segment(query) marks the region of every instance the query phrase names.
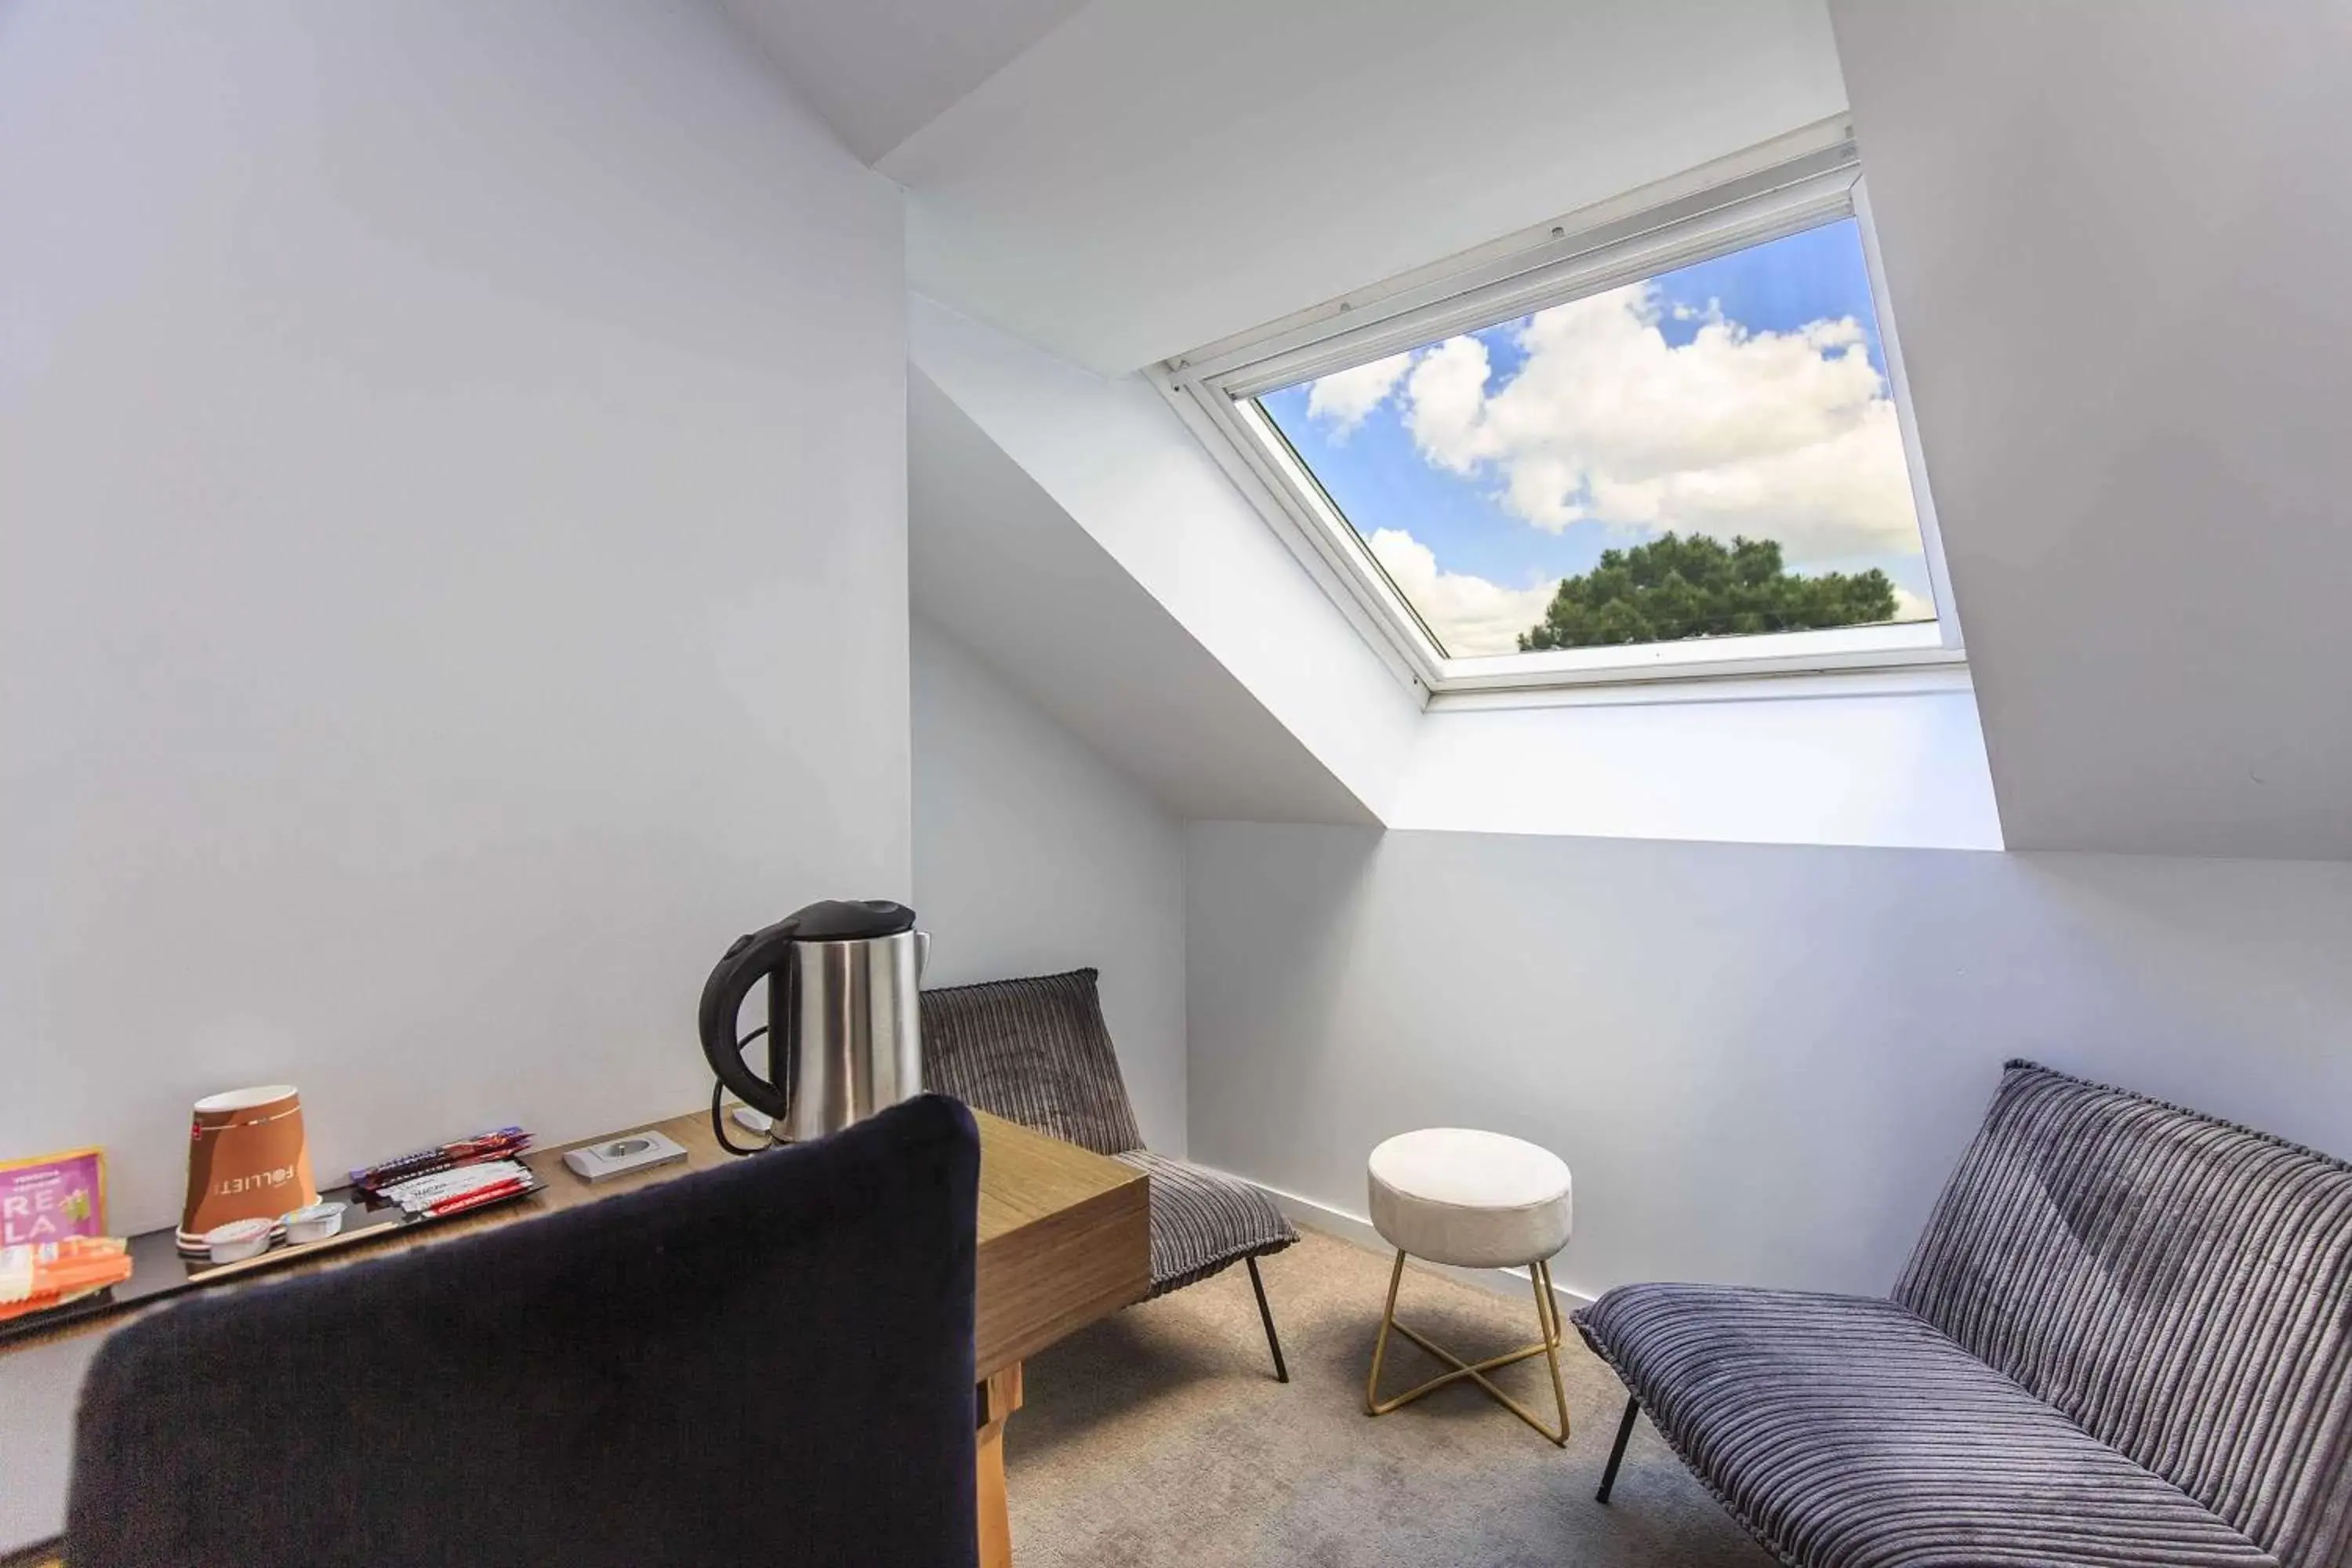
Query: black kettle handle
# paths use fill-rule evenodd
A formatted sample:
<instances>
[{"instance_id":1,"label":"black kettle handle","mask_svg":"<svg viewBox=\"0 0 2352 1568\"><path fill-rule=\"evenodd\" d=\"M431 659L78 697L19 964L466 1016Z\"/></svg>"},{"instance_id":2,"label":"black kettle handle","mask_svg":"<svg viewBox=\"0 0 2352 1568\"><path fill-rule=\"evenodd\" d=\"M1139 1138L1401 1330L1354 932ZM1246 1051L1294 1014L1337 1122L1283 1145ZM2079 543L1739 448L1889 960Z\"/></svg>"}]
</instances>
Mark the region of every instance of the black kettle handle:
<instances>
[{"instance_id":1,"label":"black kettle handle","mask_svg":"<svg viewBox=\"0 0 2352 1568\"><path fill-rule=\"evenodd\" d=\"M748 1042L736 1035L740 1005L753 984L777 968L800 929L797 919L791 919L740 939L729 948L706 982L698 1011L699 1035L708 1062L720 1083L754 1109L780 1121L789 1116L789 1086L770 1083L755 1075L743 1059L743 1047ZM789 1056L787 1042L771 1041L772 1053L778 1058Z\"/></svg>"}]
</instances>

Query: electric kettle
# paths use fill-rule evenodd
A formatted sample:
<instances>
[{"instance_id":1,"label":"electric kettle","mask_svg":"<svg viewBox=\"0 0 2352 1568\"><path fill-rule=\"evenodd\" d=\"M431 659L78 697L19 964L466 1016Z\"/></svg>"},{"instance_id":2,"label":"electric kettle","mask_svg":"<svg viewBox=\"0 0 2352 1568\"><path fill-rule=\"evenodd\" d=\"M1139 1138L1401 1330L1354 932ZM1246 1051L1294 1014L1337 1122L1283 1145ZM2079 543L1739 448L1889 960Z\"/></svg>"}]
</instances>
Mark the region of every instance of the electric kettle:
<instances>
[{"instance_id":1,"label":"electric kettle","mask_svg":"<svg viewBox=\"0 0 2352 1568\"><path fill-rule=\"evenodd\" d=\"M929 944L912 910L892 901L817 902L760 931L740 938L728 949L704 986L698 1015L701 1045L721 1087L773 1120L770 1136L778 1142L821 1137L922 1092L918 985ZM767 981L768 1023L738 1037L738 1015L752 986ZM746 1063L743 1049L762 1035L768 1036L769 1078L758 1077Z\"/></svg>"}]
</instances>

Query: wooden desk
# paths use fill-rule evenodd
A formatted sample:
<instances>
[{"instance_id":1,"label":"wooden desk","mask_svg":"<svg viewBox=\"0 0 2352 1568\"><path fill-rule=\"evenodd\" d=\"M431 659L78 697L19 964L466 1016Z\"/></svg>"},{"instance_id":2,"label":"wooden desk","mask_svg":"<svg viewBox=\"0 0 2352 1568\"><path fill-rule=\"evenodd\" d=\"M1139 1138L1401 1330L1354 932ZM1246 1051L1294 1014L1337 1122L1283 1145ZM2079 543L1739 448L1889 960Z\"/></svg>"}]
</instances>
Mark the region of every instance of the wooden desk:
<instances>
[{"instance_id":1,"label":"wooden desk","mask_svg":"<svg viewBox=\"0 0 2352 1568\"><path fill-rule=\"evenodd\" d=\"M1002 1447L1005 1421L1021 1402L1021 1361L1075 1331L1143 1298L1150 1289L1148 1182L1142 1172L982 1112L975 1112L982 1142L978 1224L975 1364L979 1379L981 1537L982 1568L1003 1568L1011 1562ZM690 1113L653 1124L688 1150L688 1160L590 1186L561 1164L563 1152L611 1137L612 1133L533 1152L525 1160L547 1184L531 1197L416 1232L362 1240L256 1278L257 1284L418 1247L591 1203L725 1163L732 1158L716 1146L707 1113ZM34 1345L111 1331L140 1314L128 1312L66 1324L53 1332L0 1344L0 1356ZM0 1553L0 1566L22 1560L15 1554Z\"/></svg>"}]
</instances>

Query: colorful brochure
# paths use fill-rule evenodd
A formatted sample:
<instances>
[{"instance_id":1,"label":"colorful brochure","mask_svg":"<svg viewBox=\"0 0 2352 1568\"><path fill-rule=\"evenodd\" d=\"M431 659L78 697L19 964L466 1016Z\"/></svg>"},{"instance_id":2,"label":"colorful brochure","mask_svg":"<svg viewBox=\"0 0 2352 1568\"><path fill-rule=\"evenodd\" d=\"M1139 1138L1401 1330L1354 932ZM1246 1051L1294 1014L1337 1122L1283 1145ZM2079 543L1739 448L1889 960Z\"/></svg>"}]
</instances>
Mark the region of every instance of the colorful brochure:
<instances>
[{"instance_id":1,"label":"colorful brochure","mask_svg":"<svg viewBox=\"0 0 2352 1568\"><path fill-rule=\"evenodd\" d=\"M86 1148L15 1162L0 1162L0 1247L56 1243L69 1237L97 1237L106 1235L104 1155L99 1148Z\"/></svg>"}]
</instances>

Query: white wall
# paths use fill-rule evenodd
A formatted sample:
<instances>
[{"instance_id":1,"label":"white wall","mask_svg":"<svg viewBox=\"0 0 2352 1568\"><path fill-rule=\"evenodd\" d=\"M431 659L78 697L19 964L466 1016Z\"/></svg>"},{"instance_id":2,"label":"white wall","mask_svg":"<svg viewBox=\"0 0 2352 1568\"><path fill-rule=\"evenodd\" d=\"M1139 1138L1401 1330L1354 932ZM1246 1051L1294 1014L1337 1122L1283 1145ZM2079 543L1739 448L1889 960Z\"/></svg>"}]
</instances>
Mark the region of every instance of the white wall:
<instances>
[{"instance_id":1,"label":"white wall","mask_svg":"<svg viewBox=\"0 0 2352 1568\"><path fill-rule=\"evenodd\" d=\"M1533 1139L1559 1151L1576 1173L1577 1234L1558 1271L1562 1286L1588 1294L1631 1279L1703 1279L1883 1293L2010 1057L2023 1056L2240 1120L2352 1155L2352 867L2334 864L1696 844L1202 824L1187 834L1192 1155L1352 1215L1363 1213L1363 1157L1381 1137L1422 1124L1476 1124Z\"/></svg>"},{"instance_id":2,"label":"white wall","mask_svg":"<svg viewBox=\"0 0 2352 1568\"><path fill-rule=\"evenodd\" d=\"M2351 542L2344 430L2352 402L2352 16L2342 0L2137 0L2126 5L2005 0L1832 0L1832 13L1922 443L1971 661L2008 843L2016 847L2352 859Z\"/></svg>"},{"instance_id":3,"label":"white wall","mask_svg":"<svg viewBox=\"0 0 2352 1568\"><path fill-rule=\"evenodd\" d=\"M910 885L904 514L904 305L898 195L844 153L720 19L698 7L613 0L405 0L395 5L39 2L0 7L0 1154L97 1142L111 1153L118 1229L176 1218L189 1102L207 1090L284 1079L300 1086L321 1173L509 1119L562 1138L692 1105L707 1086L690 1021L706 969L733 936L819 896L906 896Z\"/></svg>"},{"instance_id":4,"label":"white wall","mask_svg":"<svg viewBox=\"0 0 2352 1568\"><path fill-rule=\"evenodd\" d=\"M1188 1142L1182 831L1141 789L1008 687L961 644L918 621L913 640L915 902L933 942L928 984L941 985L1096 966L1105 1014L1148 1144L1180 1156Z\"/></svg>"}]
</instances>

